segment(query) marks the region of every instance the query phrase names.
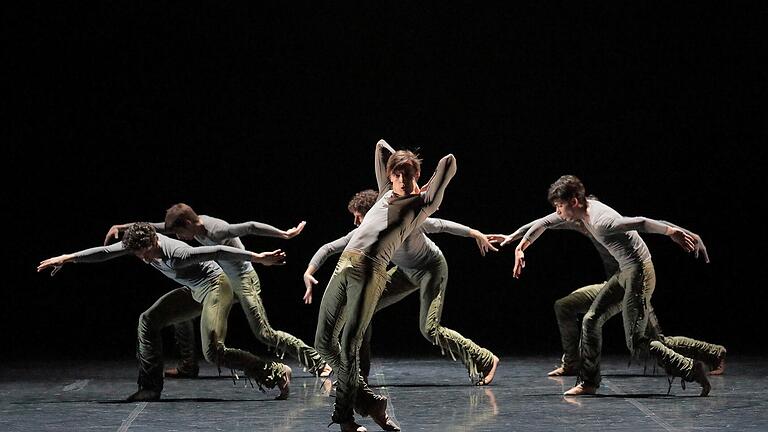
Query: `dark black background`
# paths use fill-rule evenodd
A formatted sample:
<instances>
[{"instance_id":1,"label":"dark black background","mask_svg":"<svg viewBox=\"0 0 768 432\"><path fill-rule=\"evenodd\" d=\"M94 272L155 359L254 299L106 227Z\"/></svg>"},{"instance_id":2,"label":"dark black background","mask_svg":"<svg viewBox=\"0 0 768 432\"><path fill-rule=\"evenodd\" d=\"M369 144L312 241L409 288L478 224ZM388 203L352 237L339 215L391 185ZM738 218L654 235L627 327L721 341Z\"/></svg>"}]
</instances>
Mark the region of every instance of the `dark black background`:
<instances>
[{"instance_id":1,"label":"dark black background","mask_svg":"<svg viewBox=\"0 0 768 432\"><path fill-rule=\"evenodd\" d=\"M727 345L732 353L765 353L762 295L764 290L764 175L758 175L766 139L766 74L764 68L766 6L746 4L703 8L699 1L633 5L516 2L494 7L475 4L381 4L355 8L209 5L104 2L76 8L28 2L4 15L6 108L4 275L1 309L5 358L132 356L137 315L175 284L134 258L95 265L69 265L54 278L34 272L41 259L100 244L111 224L136 220L161 220L167 206L183 200L200 212L233 221L257 220L285 228L307 219L306 232L289 242L258 238L243 239L252 251L283 247L290 257L285 267L258 268L272 325L312 342L321 292L332 271L332 261L317 274L321 282L313 305L303 305L301 274L317 247L346 233L353 225L345 204L354 192L375 185L372 156L375 142L383 137L396 148L419 149L425 161L423 171L430 175L438 158L451 151L458 158L458 172L437 215L490 232L506 233L551 210L545 198L548 185L563 173L577 174L592 192L621 213L670 220L702 235L713 262L696 261L663 236L646 235L659 277L653 300L667 335L683 334ZM443 323L501 354L557 353L560 347L551 303L575 288L603 280L600 260L588 241L576 233L548 232L528 253L528 266L522 280L511 279L512 250L481 259L471 239L433 235L447 257L451 272ZM374 351L384 354L435 354L418 332L418 302L415 295L376 317ZM249 335L241 310L231 316L230 344L261 350ZM605 350L624 353L620 322L607 323Z\"/></svg>"}]
</instances>

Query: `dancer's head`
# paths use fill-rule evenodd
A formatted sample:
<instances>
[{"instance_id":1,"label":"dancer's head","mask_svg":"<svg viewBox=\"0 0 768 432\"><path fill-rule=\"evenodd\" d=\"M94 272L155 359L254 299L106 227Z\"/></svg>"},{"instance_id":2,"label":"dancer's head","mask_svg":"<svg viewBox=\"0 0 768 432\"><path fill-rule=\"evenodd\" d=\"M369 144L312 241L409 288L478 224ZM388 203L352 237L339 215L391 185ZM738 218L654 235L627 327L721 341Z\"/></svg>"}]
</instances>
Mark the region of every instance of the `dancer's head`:
<instances>
[{"instance_id":1,"label":"dancer's head","mask_svg":"<svg viewBox=\"0 0 768 432\"><path fill-rule=\"evenodd\" d=\"M413 193L417 190L417 182L420 176L421 160L416 153L406 150L398 150L389 157L387 164L387 175L392 183L392 188L395 193L399 195L409 195Z\"/></svg>"},{"instance_id":2,"label":"dancer's head","mask_svg":"<svg viewBox=\"0 0 768 432\"><path fill-rule=\"evenodd\" d=\"M348 207L349 212L354 216L354 223L357 227L361 224L364 217L377 200L378 196L377 192L371 189L367 189L359 192L354 195L349 202Z\"/></svg>"},{"instance_id":3,"label":"dancer's head","mask_svg":"<svg viewBox=\"0 0 768 432\"><path fill-rule=\"evenodd\" d=\"M165 229L174 233L179 238L185 240L189 240L193 239L196 233L196 227L199 221L199 217L189 205L182 203L177 203L169 208L166 212L165 221Z\"/></svg>"},{"instance_id":4,"label":"dancer's head","mask_svg":"<svg viewBox=\"0 0 768 432\"><path fill-rule=\"evenodd\" d=\"M133 254L146 262L154 258L159 257L158 238L155 229L151 224L143 222L139 222L131 225L125 233L122 239L123 248L130 250Z\"/></svg>"},{"instance_id":5,"label":"dancer's head","mask_svg":"<svg viewBox=\"0 0 768 432\"><path fill-rule=\"evenodd\" d=\"M553 205L560 216L567 220L579 219L583 214L587 206L585 188L582 182L575 176L569 175L562 176L550 186L548 193L548 200Z\"/></svg>"}]
</instances>

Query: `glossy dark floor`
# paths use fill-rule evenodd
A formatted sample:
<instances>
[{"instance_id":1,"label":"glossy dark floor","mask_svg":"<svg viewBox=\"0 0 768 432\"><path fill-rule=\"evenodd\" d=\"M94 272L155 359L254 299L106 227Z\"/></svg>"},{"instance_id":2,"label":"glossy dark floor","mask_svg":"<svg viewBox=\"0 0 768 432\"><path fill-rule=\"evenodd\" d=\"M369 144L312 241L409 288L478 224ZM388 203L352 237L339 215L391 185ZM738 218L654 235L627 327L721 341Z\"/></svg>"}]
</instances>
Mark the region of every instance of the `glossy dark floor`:
<instances>
[{"instance_id":1,"label":"glossy dark floor","mask_svg":"<svg viewBox=\"0 0 768 432\"><path fill-rule=\"evenodd\" d=\"M676 380L668 396L668 380L664 375L643 376L642 366L627 367L624 356L604 359L604 380L598 396L565 398L560 394L572 385L574 378L554 379L545 377L557 359L538 357L503 357L494 385L485 388L471 386L462 365L442 359L380 359L374 363L371 379L376 391L389 396L389 413L405 431L554 431L579 430L602 431L680 431L697 430L768 431L768 359L756 357L737 358L730 358L725 375L711 378L713 390L708 398L697 397L700 387L690 383L684 391ZM201 380L167 380L162 402L126 403L121 400L135 390L135 363L127 361L114 362L5 364L0 371L0 431L84 430L103 431L185 431L194 430L251 431L338 431L337 424L327 429L333 401L327 392L328 381L308 376L295 365L291 396L288 401L274 401L275 391L263 393L239 380L235 388L230 377L218 377L214 366L204 365ZM368 418L358 420L372 432L380 429Z\"/></svg>"}]
</instances>

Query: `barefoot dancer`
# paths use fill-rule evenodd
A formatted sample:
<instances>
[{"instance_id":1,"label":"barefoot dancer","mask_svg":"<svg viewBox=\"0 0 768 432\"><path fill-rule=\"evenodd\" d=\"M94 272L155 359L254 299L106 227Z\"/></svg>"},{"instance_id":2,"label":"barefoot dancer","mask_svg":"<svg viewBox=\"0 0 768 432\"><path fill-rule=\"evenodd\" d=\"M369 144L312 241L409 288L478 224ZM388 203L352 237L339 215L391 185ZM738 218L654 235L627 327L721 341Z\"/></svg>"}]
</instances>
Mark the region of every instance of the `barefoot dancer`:
<instances>
[{"instance_id":1,"label":"barefoot dancer","mask_svg":"<svg viewBox=\"0 0 768 432\"><path fill-rule=\"evenodd\" d=\"M250 262L236 261L223 261L218 263L230 280L235 297L239 300L253 333L258 340L276 351L281 358L286 352L296 359L313 375L329 376L331 370L321 358L317 351L289 333L273 329L268 320L261 296L261 287L259 277ZM185 240L195 240L206 246L224 245L241 249L245 249L240 236L252 235L290 239L300 234L306 224L302 221L298 226L284 231L267 224L256 222L230 224L223 220L205 215L197 215L191 207L182 203L171 206L166 212L165 223L152 224L159 232L172 232L179 238ZM166 375L175 375L183 377L196 375L197 365L193 350L194 338L193 326L190 320L176 326L177 343L182 357L179 368L166 371ZM107 240L115 238L132 224L114 225L107 234Z\"/></svg>"},{"instance_id":2,"label":"barefoot dancer","mask_svg":"<svg viewBox=\"0 0 768 432\"><path fill-rule=\"evenodd\" d=\"M577 385L564 394L571 395L595 394L600 382L600 362L602 326L607 319L618 311L622 309L626 344L635 357L651 355L672 376L679 376L685 381L695 381L702 386L701 396L706 396L711 388L702 363L686 357L665 346L658 340L651 340L646 333L651 308L650 301L655 285L655 273L650 253L637 231L666 235L690 253L695 250L696 240L686 232L672 225L642 217L624 217L600 201L586 199L584 186L576 176L563 176L550 187L548 197L557 212L536 221L527 232L515 250L514 277L519 278L525 265L524 252L548 227L563 220L580 223L588 233L607 250L619 264L619 272L613 275L602 288L583 320L580 347L581 365Z\"/></svg>"},{"instance_id":3,"label":"barefoot dancer","mask_svg":"<svg viewBox=\"0 0 768 432\"><path fill-rule=\"evenodd\" d=\"M105 247L97 247L44 260L38 267L38 272L53 266L54 273L66 263L94 263L132 254L162 273L183 286L164 295L140 316L138 327L137 357L139 361L138 391L128 397L128 401L158 401L163 388L163 362L161 329L169 325L201 315L201 333L203 353L207 361L233 369L242 369L262 387L273 388L277 385L281 392L278 398L283 399L288 397L291 368L278 362L265 361L246 351L225 347L224 343L227 327L227 319L232 302L232 292L228 279L218 264L212 260L227 261L249 261L269 265L284 263L285 255L282 251L255 253L227 246L191 247L185 243L156 233L155 229L148 223L135 223L126 232L121 242Z\"/></svg>"},{"instance_id":4,"label":"barefoot dancer","mask_svg":"<svg viewBox=\"0 0 768 432\"><path fill-rule=\"evenodd\" d=\"M397 266L393 271L376 308L376 312L397 302L419 290L421 303L419 319L420 330L427 340L440 347L443 354L460 359L467 368L469 375L477 385L486 385L492 382L499 359L493 353L452 330L440 325L448 273L447 262L440 249L426 234L437 233L448 233L475 239L482 255L490 250L497 251L481 232L451 221L429 217L405 239L392 258L392 263ZM304 275L306 290L304 301L311 304L313 285L318 282L313 275L329 256L343 251L355 230L346 235L321 247L312 258ZM376 200L378 193L372 190L357 192L350 201L348 209L354 216L355 225L359 225L365 215ZM363 378L367 383L370 369L370 340L371 328L369 324L360 351L360 367Z\"/></svg>"},{"instance_id":5,"label":"barefoot dancer","mask_svg":"<svg viewBox=\"0 0 768 432\"><path fill-rule=\"evenodd\" d=\"M563 354L560 365L547 376L577 376L581 363L579 349L580 329L579 316L586 313L606 282L580 287L554 303L554 309L560 333ZM685 356L702 361L710 368L709 375L718 375L724 373L726 349L722 346L682 336L664 336L662 332L653 308L649 306L649 318L646 333L649 338L660 341L669 348ZM602 261L606 277L606 281L619 271L619 264L613 257L580 223L562 220L548 226L549 229L563 229L576 231L587 237L595 247ZM507 236L499 235L489 235L487 239L493 243L500 242L502 246L521 239L535 222L535 220L519 228L513 233ZM701 252L706 262L709 262L705 245L697 234L687 231L696 241L696 258ZM621 310L620 304L616 309L609 311L618 314ZM593 196L588 196L588 200L599 200Z\"/></svg>"},{"instance_id":6,"label":"barefoot dancer","mask_svg":"<svg viewBox=\"0 0 768 432\"><path fill-rule=\"evenodd\" d=\"M388 278L386 268L395 251L407 236L439 207L446 188L456 171L456 161L452 154L443 157L425 191L421 191L417 184L420 172L420 160L410 151L398 151L389 157L385 165L378 161L383 153L380 149L387 144L382 140L376 145L375 164L380 196L350 240L341 256L322 298L315 341L315 345L324 359L328 360L337 374L338 380L336 399L332 422L339 423L342 431L366 431L354 421L353 407L363 416L370 415L384 430L400 430L386 415L386 398L372 393L359 374L359 350L362 340Z\"/></svg>"}]
</instances>

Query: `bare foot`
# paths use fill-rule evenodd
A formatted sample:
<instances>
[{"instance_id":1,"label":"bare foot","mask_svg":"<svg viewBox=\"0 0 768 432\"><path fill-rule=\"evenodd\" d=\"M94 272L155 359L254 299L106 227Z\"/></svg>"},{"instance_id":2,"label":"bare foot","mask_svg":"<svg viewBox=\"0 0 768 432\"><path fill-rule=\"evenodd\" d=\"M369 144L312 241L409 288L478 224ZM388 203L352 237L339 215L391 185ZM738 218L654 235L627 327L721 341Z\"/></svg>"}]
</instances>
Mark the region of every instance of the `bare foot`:
<instances>
[{"instance_id":1,"label":"bare foot","mask_svg":"<svg viewBox=\"0 0 768 432\"><path fill-rule=\"evenodd\" d=\"M321 383L321 394L325 396L330 396L333 388L333 382L329 379L323 379Z\"/></svg>"},{"instance_id":2,"label":"bare foot","mask_svg":"<svg viewBox=\"0 0 768 432\"><path fill-rule=\"evenodd\" d=\"M726 362L725 358L726 356L726 352L724 348L723 351L721 355L718 359L718 362L715 368L711 370L711 371L707 374L715 376L724 374Z\"/></svg>"},{"instance_id":3,"label":"bare foot","mask_svg":"<svg viewBox=\"0 0 768 432\"><path fill-rule=\"evenodd\" d=\"M567 376L575 376L578 374L578 370L573 368L566 368L562 366L546 374L550 377Z\"/></svg>"},{"instance_id":4,"label":"bare foot","mask_svg":"<svg viewBox=\"0 0 768 432\"><path fill-rule=\"evenodd\" d=\"M725 370L725 366L726 362L724 358L721 360L716 368L708 372L708 375L716 376L721 375L723 374Z\"/></svg>"},{"instance_id":5,"label":"bare foot","mask_svg":"<svg viewBox=\"0 0 768 432\"><path fill-rule=\"evenodd\" d=\"M596 387L588 385L582 383L573 387L564 393L565 396L573 396L592 395L596 394Z\"/></svg>"},{"instance_id":6,"label":"bare foot","mask_svg":"<svg viewBox=\"0 0 768 432\"><path fill-rule=\"evenodd\" d=\"M389 417L386 411L387 405L387 398L379 398L371 408L371 410L368 414L370 415L371 419L385 431L401 431L400 427Z\"/></svg>"},{"instance_id":7,"label":"bare foot","mask_svg":"<svg viewBox=\"0 0 768 432\"><path fill-rule=\"evenodd\" d=\"M279 379L277 385L281 393L274 399L279 400L284 400L288 399L290 392L289 386L291 379L292 375L292 371L290 367L286 365L283 365L283 375Z\"/></svg>"},{"instance_id":8,"label":"bare foot","mask_svg":"<svg viewBox=\"0 0 768 432\"><path fill-rule=\"evenodd\" d=\"M341 432L367 432L366 428L360 425L353 420L344 423L340 423Z\"/></svg>"},{"instance_id":9,"label":"bare foot","mask_svg":"<svg viewBox=\"0 0 768 432\"><path fill-rule=\"evenodd\" d=\"M494 355L493 360L490 369L486 370L484 376L475 385L480 386L490 385L494 378L496 370L500 361L498 357Z\"/></svg>"},{"instance_id":10,"label":"bare foot","mask_svg":"<svg viewBox=\"0 0 768 432\"><path fill-rule=\"evenodd\" d=\"M329 377L333 371L332 367L330 365L326 364L320 372L319 377L326 378L324 377Z\"/></svg>"}]
</instances>

